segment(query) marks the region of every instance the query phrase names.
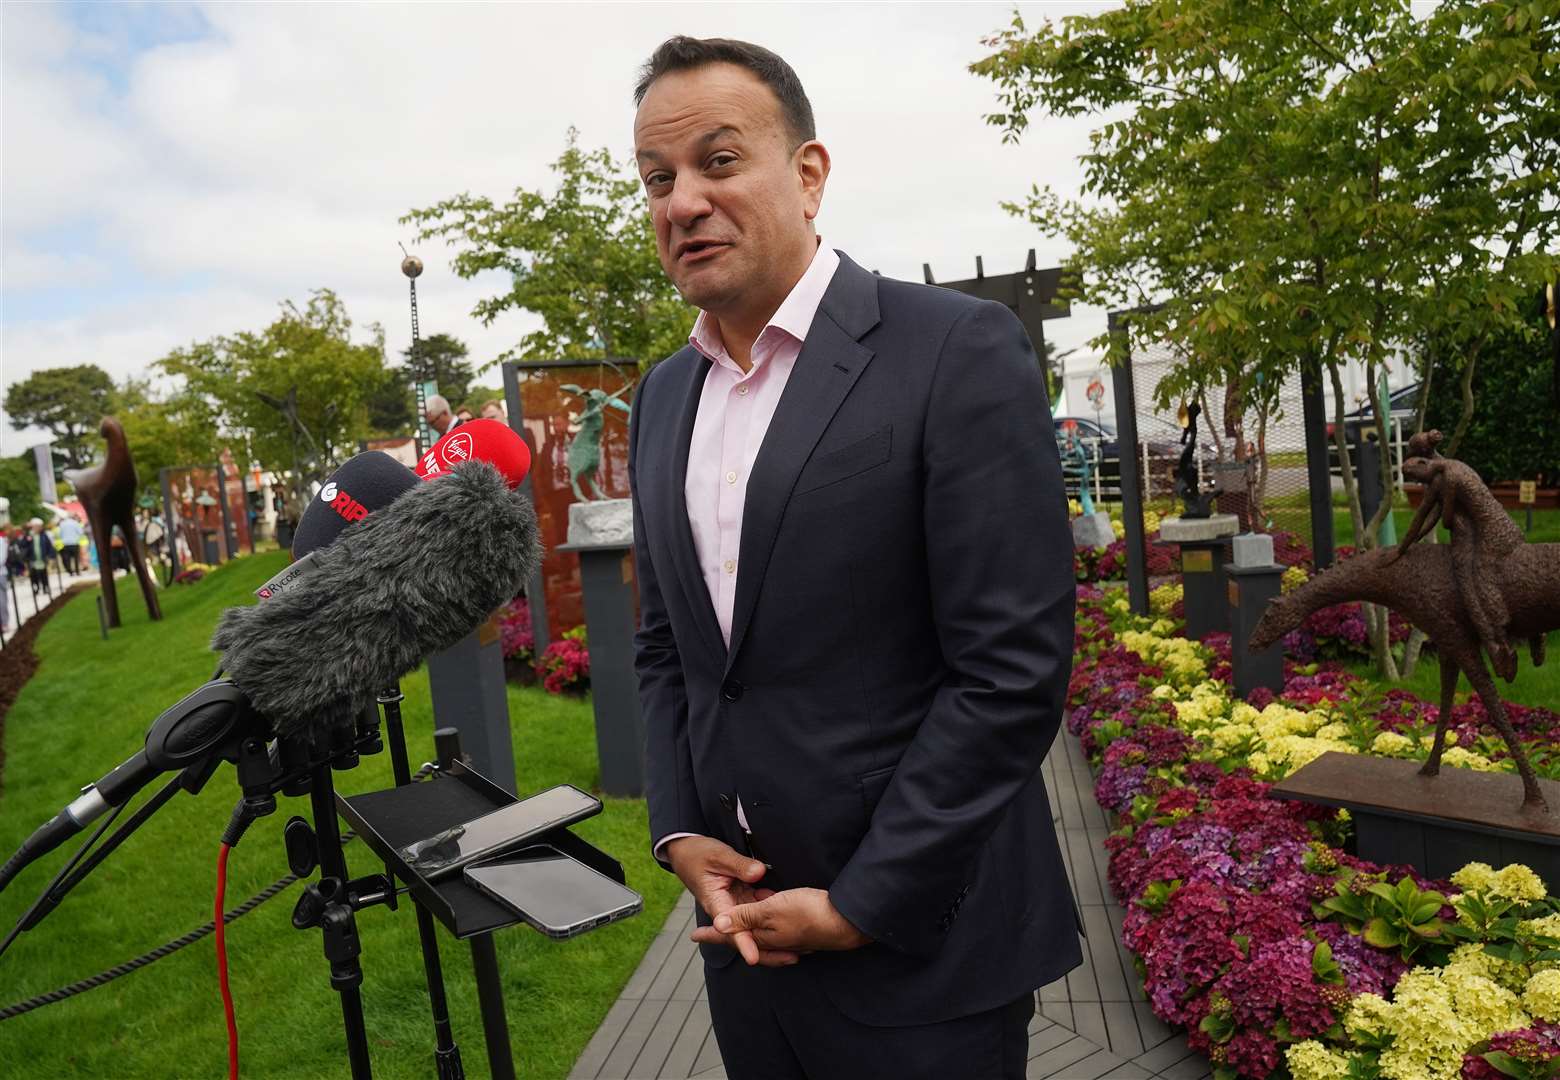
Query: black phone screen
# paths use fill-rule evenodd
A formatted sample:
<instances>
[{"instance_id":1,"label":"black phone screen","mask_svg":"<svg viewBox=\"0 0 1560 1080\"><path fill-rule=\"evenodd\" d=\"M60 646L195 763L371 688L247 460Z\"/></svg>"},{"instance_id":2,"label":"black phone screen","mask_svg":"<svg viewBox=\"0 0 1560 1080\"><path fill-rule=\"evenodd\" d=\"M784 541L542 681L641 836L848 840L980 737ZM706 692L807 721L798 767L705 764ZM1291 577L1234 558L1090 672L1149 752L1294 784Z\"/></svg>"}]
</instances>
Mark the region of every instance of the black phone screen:
<instances>
[{"instance_id":1,"label":"black phone screen","mask_svg":"<svg viewBox=\"0 0 1560 1080\"><path fill-rule=\"evenodd\" d=\"M468 867L464 875L473 885L517 910L542 932L561 934L588 928L638 911L643 904L639 894L547 845L534 845L497 862Z\"/></svg>"}]
</instances>

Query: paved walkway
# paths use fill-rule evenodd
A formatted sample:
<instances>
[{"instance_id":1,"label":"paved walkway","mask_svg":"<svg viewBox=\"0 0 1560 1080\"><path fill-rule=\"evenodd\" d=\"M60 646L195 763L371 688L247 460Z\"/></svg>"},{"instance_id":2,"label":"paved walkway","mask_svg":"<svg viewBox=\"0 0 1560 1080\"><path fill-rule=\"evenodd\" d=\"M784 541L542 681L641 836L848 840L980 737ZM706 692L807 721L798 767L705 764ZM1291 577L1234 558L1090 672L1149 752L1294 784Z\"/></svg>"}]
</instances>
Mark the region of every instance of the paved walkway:
<instances>
[{"instance_id":1,"label":"paved walkway","mask_svg":"<svg viewBox=\"0 0 1560 1080\"><path fill-rule=\"evenodd\" d=\"M1087 932L1084 964L1060 981L1039 989L1037 1013L1030 1026L1029 1077L1063 1080L1202 1080L1212 1076L1206 1058L1188 1051L1183 1033L1169 1029L1150 1013L1129 954L1119 944L1121 913L1108 891L1103 843L1109 825L1092 797L1092 779L1077 740L1063 730L1044 767L1073 886ZM572 1080L707 1080L726 1076L711 1027L699 953L688 937L693 925L693 900L684 895L569 1075Z\"/></svg>"},{"instance_id":2,"label":"paved walkway","mask_svg":"<svg viewBox=\"0 0 1560 1080\"><path fill-rule=\"evenodd\" d=\"M41 609L49 604L53 597L61 594L61 580L65 589L78 582L95 583L100 579L96 568L87 568L77 574L63 573L52 563L48 573L49 594L40 590L35 598L26 572L13 581L9 579L1 579L0 600L9 615L5 625L4 635L7 643L17 629ZM115 577L122 576L123 571L117 571Z\"/></svg>"}]
</instances>

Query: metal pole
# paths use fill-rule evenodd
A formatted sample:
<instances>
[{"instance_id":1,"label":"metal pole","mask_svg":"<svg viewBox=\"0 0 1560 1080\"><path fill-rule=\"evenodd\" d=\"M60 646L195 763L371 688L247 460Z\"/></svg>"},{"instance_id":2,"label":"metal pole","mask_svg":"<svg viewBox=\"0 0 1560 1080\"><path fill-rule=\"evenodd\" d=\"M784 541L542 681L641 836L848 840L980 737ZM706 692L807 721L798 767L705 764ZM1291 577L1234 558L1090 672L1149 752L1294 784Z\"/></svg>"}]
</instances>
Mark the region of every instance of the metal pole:
<instances>
[{"instance_id":1,"label":"metal pole","mask_svg":"<svg viewBox=\"0 0 1560 1080\"><path fill-rule=\"evenodd\" d=\"M525 589L533 634L533 655L539 659L549 644L549 631L543 563L539 560L532 570ZM501 366L509 426L524 439L525 434L522 396L520 390L518 368L513 362L506 362ZM531 474L534 468L527 473L521 484L535 507L535 490ZM532 460L537 460L540 450L537 445Z\"/></svg>"},{"instance_id":2,"label":"metal pole","mask_svg":"<svg viewBox=\"0 0 1560 1080\"><path fill-rule=\"evenodd\" d=\"M234 533L229 510L224 471L220 459L214 465L217 483L218 500L223 529L223 549L224 561L231 561L236 555L236 537Z\"/></svg>"},{"instance_id":3,"label":"metal pole","mask_svg":"<svg viewBox=\"0 0 1560 1080\"><path fill-rule=\"evenodd\" d=\"M323 876L334 877L344 885L349 879L336 818L335 798L330 763L325 763L314 769L311 778L310 793L321 872ZM332 986L340 995L351 1073L355 1080L371 1080L371 1065L360 988L356 986ZM348 908L348 920L353 919Z\"/></svg>"},{"instance_id":4,"label":"metal pole","mask_svg":"<svg viewBox=\"0 0 1560 1080\"><path fill-rule=\"evenodd\" d=\"M1302 398L1313 553L1317 570L1331 566L1335 558L1332 507L1332 493L1325 406L1322 390L1322 375L1320 363L1314 356L1306 359L1302 367Z\"/></svg>"},{"instance_id":5,"label":"metal pole","mask_svg":"<svg viewBox=\"0 0 1560 1080\"><path fill-rule=\"evenodd\" d=\"M1149 613L1145 539L1143 524L1143 479L1139 471L1135 394L1130 343L1128 337L1124 361L1111 367L1116 406L1119 463L1122 497L1124 536L1126 550L1129 603L1133 612L1144 616ZM1108 333L1127 335L1123 312L1110 312L1108 316Z\"/></svg>"},{"instance_id":6,"label":"metal pole","mask_svg":"<svg viewBox=\"0 0 1560 1080\"><path fill-rule=\"evenodd\" d=\"M409 280L411 331L411 364L414 374L414 389L417 413L415 420L417 434L415 438L416 449L418 458L431 446L433 438L426 419L426 402L425 374L422 364L417 294L415 280L423 272L423 264L419 258L406 254L401 265L402 272Z\"/></svg>"}]
</instances>

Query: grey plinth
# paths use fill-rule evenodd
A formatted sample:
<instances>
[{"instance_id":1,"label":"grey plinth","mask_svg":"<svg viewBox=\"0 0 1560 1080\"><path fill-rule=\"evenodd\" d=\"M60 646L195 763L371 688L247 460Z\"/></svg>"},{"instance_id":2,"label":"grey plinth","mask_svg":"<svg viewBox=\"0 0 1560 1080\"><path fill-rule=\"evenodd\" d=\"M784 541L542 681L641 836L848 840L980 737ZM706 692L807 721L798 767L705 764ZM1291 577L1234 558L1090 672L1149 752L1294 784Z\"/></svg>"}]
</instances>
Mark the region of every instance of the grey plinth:
<instances>
[{"instance_id":1,"label":"grey plinth","mask_svg":"<svg viewBox=\"0 0 1560 1080\"><path fill-rule=\"evenodd\" d=\"M432 655L427 660L435 726L457 728L462 751L479 773L516 795L515 757L507 707L507 691L500 634L495 620L491 618L470 635L446 651Z\"/></svg>"},{"instance_id":2,"label":"grey plinth","mask_svg":"<svg viewBox=\"0 0 1560 1080\"><path fill-rule=\"evenodd\" d=\"M1182 544L1215 541L1234 536L1240 529L1238 516L1231 514L1215 514L1205 518L1192 518L1170 517L1161 521L1160 537L1163 542Z\"/></svg>"},{"instance_id":3,"label":"grey plinth","mask_svg":"<svg viewBox=\"0 0 1560 1080\"><path fill-rule=\"evenodd\" d=\"M571 504L568 542L556 550L576 552L579 556L591 667L591 683L602 791L611 796L643 796L644 787L643 747L644 729L639 704L633 647L635 599L632 550L633 545L631 500L604 500Z\"/></svg>"},{"instance_id":4,"label":"grey plinth","mask_svg":"<svg viewBox=\"0 0 1560 1080\"><path fill-rule=\"evenodd\" d=\"M1082 515L1071 522L1075 548L1108 546L1116 539L1107 512L1097 511L1091 515Z\"/></svg>"},{"instance_id":5,"label":"grey plinth","mask_svg":"<svg viewBox=\"0 0 1560 1080\"><path fill-rule=\"evenodd\" d=\"M1187 636L1199 640L1212 633L1229 631L1230 624L1225 572L1230 538L1239 531L1238 517L1231 514L1216 514L1206 518L1166 518L1161 522L1161 541L1180 545Z\"/></svg>"}]
</instances>

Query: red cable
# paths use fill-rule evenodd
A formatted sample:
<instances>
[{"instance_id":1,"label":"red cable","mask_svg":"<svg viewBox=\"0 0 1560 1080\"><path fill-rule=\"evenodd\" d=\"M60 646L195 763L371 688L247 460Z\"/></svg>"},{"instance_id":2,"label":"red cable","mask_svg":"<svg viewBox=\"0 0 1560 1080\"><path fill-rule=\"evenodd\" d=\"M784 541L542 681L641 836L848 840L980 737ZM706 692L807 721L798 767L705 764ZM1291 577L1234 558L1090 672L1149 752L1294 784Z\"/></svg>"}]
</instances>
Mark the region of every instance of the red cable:
<instances>
[{"instance_id":1,"label":"red cable","mask_svg":"<svg viewBox=\"0 0 1560 1080\"><path fill-rule=\"evenodd\" d=\"M228 1080L238 1080L238 1038L233 1003L229 985L229 978L225 939L224 903L227 871L227 862L230 849L229 845L222 844L219 852L215 908L215 937L220 987L226 1022L228 1046Z\"/></svg>"}]
</instances>

